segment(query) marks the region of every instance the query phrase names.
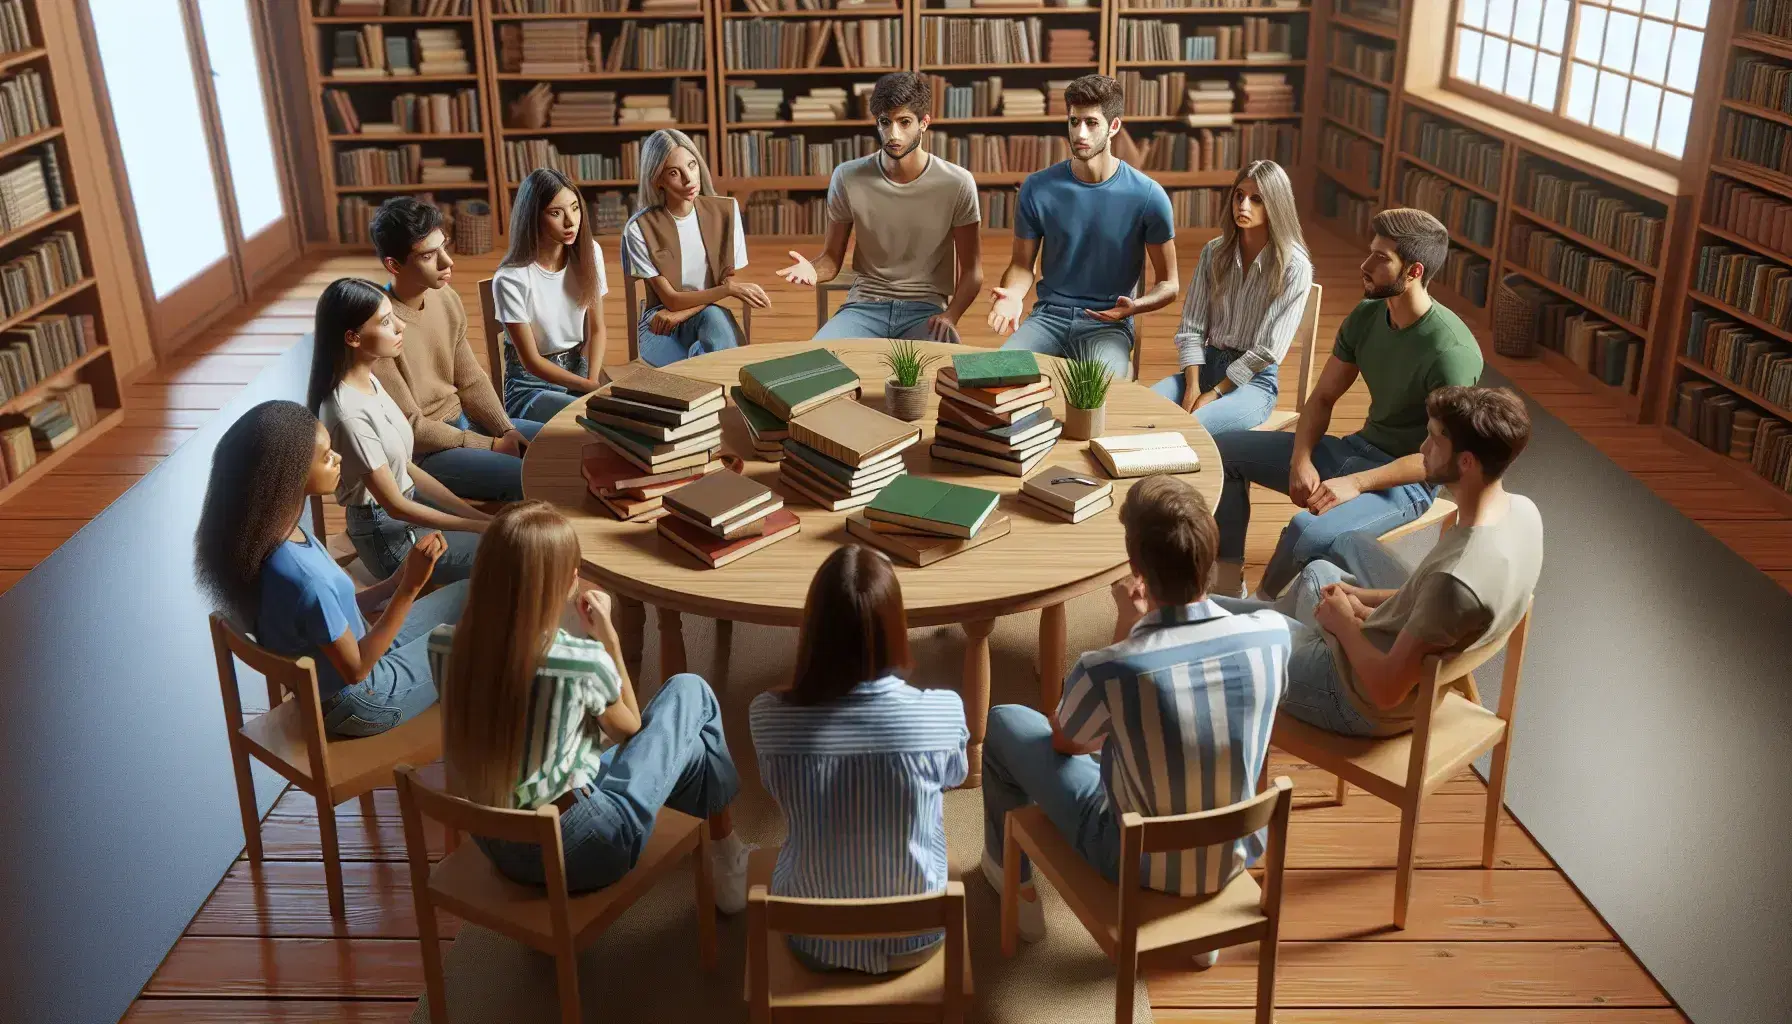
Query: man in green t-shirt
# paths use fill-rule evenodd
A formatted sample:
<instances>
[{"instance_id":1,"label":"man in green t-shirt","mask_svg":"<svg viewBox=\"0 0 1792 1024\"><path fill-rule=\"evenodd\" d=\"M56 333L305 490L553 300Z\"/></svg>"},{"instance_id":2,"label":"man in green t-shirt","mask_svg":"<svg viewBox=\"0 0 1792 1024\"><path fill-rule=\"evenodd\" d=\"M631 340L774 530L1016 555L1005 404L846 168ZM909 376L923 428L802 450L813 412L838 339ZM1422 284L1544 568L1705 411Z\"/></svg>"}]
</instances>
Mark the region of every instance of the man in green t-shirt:
<instances>
[{"instance_id":1,"label":"man in green t-shirt","mask_svg":"<svg viewBox=\"0 0 1792 1024\"><path fill-rule=\"evenodd\" d=\"M1376 215L1369 255L1361 266L1365 298L1342 324L1319 382L1306 400L1295 431L1232 431L1215 436L1226 481L1215 516L1221 530L1215 593L1230 596L1243 594L1242 565L1250 512L1249 484L1256 483L1284 493L1301 509L1283 531L1258 589L1258 597L1274 598L1306 563L1324 556L1338 537L1356 531L1381 533L1422 516L1433 501L1437 488L1427 483L1419 449L1427 433L1426 397L1438 387L1476 385L1484 365L1478 345L1463 321L1428 295L1427 286L1448 255L1448 232L1440 222L1425 211L1396 208ZM1342 438L1326 434L1335 404L1361 375L1370 394L1370 410L1362 430Z\"/></svg>"}]
</instances>

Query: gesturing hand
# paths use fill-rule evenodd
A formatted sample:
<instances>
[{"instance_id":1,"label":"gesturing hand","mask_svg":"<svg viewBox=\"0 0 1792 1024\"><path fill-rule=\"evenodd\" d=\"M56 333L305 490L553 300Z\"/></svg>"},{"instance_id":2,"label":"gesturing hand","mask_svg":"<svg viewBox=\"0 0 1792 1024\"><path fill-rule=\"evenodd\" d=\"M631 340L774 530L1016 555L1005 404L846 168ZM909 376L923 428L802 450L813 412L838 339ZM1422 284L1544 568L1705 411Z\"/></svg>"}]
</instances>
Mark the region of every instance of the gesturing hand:
<instances>
[{"instance_id":1,"label":"gesturing hand","mask_svg":"<svg viewBox=\"0 0 1792 1024\"><path fill-rule=\"evenodd\" d=\"M1113 307L1103 310L1090 310L1089 315L1093 318L1108 322L1118 322L1134 315L1136 304L1132 298L1127 296L1118 296Z\"/></svg>"},{"instance_id":2,"label":"gesturing hand","mask_svg":"<svg viewBox=\"0 0 1792 1024\"><path fill-rule=\"evenodd\" d=\"M741 299L753 308L766 309L771 305L768 295L761 286L755 283L743 282L730 278L724 286L730 296ZM810 268L811 279L809 283L813 283L813 267Z\"/></svg>"},{"instance_id":3,"label":"gesturing hand","mask_svg":"<svg viewBox=\"0 0 1792 1024\"><path fill-rule=\"evenodd\" d=\"M440 532L431 532L418 539L407 554L399 570L398 590L414 597L430 579L437 561L446 549L446 540Z\"/></svg>"},{"instance_id":4,"label":"gesturing hand","mask_svg":"<svg viewBox=\"0 0 1792 1024\"><path fill-rule=\"evenodd\" d=\"M939 314L928 319L926 326L930 337L935 341L946 343L960 344L962 340L955 322L943 314Z\"/></svg>"},{"instance_id":5,"label":"gesturing hand","mask_svg":"<svg viewBox=\"0 0 1792 1024\"><path fill-rule=\"evenodd\" d=\"M796 251L788 251L787 255L795 261L792 265L777 271L778 275L791 284L813 287L817 282L817 277L815 269L809 260Z\"/></svg>"},{"instance_id":6,"label":"gesturing hand","mask_svg":"<svg viewBox=\"0 0 1792 1024\"><path fill-rule=\"evenodd\" d=\"M1007 288L998 286L991 289L992 307L988 319L988 324L998 335L1005 336L1012 334L1018 325L1021 316L1022 296L1020 289Z\"/></svg>"}]
</instances>

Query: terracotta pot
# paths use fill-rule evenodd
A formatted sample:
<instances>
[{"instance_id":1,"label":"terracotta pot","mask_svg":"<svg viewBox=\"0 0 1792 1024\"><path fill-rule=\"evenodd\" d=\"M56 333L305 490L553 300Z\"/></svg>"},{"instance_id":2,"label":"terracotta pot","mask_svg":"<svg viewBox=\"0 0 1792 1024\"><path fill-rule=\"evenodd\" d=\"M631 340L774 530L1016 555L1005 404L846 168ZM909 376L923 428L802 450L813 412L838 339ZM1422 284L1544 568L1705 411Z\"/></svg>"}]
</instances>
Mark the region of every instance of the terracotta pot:
<instances>
[{"instance_id":1,"label":"terracotta pot","mask_svg":"<svg viewBox=\"0 0 1792 1024\"><path fill-rule=\"evenodd\" d=\"M1064 421L1062 435L1065 439L1076 440L1087 440L1104 435L1105 430L1105 404L1094 409L1081 409L1067 406Z\"/></svg>"},{"instance_id":2,"label":"terracotta pot","mask_svg":"<svg viewBox=\"0 0 1792 1024\"><path fill-rule=\"evenodd\" d=\"M896 383L894 379L887 379L885 387L885 400L886 408L890 415L902 420L912 422L922 419L926 413L928 392L932 389L925 383L918 383L911 387L904 387Z\"/></svg>"}]
</instances>

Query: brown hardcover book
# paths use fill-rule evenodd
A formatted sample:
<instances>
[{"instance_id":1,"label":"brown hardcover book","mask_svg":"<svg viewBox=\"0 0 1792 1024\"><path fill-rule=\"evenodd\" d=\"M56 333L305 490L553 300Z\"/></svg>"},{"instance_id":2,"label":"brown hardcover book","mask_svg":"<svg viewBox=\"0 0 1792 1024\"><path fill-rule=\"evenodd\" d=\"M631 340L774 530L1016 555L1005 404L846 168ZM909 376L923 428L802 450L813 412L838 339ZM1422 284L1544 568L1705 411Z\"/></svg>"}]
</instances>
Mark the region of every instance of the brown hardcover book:
<instances>
[{"instance_id":1,"label":"brown hardcover book","mask_svg":"<svg viewBox=\"0 0 1792 1024\"><path fill-rule=\"evenodd\" d=\"M768 487L739 473L723 472L709 475L665 496L667 506L698 524L714 527L773 499L775 495Z\"/></svg>"},{"instance_id":2,"label":"brown hardcover book","mask_svg":"<svg viewBox=\"0 0 1792 1024\"><path fill-rule=\"evenodd\" d=\"M991 439L974 432L964 431L946 423L939 423L936 428L936 441L959 447L986 451L999 456L1011 456L1017 453L1029 451L1039 445L1055 442L1062 433L1062 425L1053 420L1049 427L1030 434L1018 443L1011 443Z\"/></svg>"},{"instance_id":3,"label":"brown hardcover book","mask_svg":"<svg viewBox=\"0 0 1792 1024\"><path fill-rule=\"evenodd\" d=\"M617 396L610 392L612 385L606 385L586 399L587 413L595 418L598 413L608 413L629 418L639 422L667 426L679 426L720 412L727 403L721 398L703 402L689 409L670 409Z\"/></svg>"},{"instance_id":4,"label":"brown hardcover book","mask_svg":"<svg viewBox=\"0 0 1792 1024\"><path fill-rule=\"evenodd\" d=\"M681 425L668 425L648 422L629 416L602 410L588 410L589 417L597 422L619 427L635 432L660 442L676 442L717 430L720 425L719 410Z\"/></svg>"},{"instance_id":5,"label":"brown hardcover book","mask_svg":"<svg viewBox=\"0 0 1792 1024\"><path fill-rule=\"evenodd\" d=\"M889 533L878 530L861 510L848 517L846 523L849 534L911 566L924 567L947 557L1003 537L1011 532L1011 519L1006 515L992 516L972 538L963 538Z\"/></svg>"},{"instance_id":6,"label":"brown hardcover book","mask_svg":"<svg viewBox=\"0 0 1792 1024\"><path fill-rule=\"evenodd\" d=\"M977 467L1019 477L1027 475L1044 459L1054 445L1043 445L1019 461L1015 461L988 453L935 443L930 449L930 453L934 458Z\"/></svg>"},{"instance_id":7,"label":"brown hardcover book","mask_svg":"<svg viewBox=\"0 0 1792 1024\"><path fill-rule=\"evenodd\" d=\"M757 536L730 540L717 537L676 516L667 516L656 523L657 533L712 568L719 568L800 531L800 521L794 512L782 508L764 520L764 532Z\"/></svg>"},{"instance_id":8,"label":"brown hardcover book","mask_svg":"<svg viewBox=\"0 0 1792 1024\"><path fill-rule=\"evenodd\" d=\"M784 507L784 499L774 493L771 501L758 504L736 518L714 525L697 522L669 505L667 509L670 515L699 528L712 535L726 539L735 539L757 536L763 533L765 520L772 514Z\"/></svg>"},{"instance_id":9,"label":"brown hardcover book","mask_svg":"<svg viewBox=\"0 0 1792 1024\"><path fill-rule=\"evenodd\" d=\"M713 460L715 452L720 448L719 443L683 453L654 457L650 460L639 456L607 438L600 435L600 441L607 447L633 465L644 475L659 475L685 470L692 470Z\"/></svg>"},{"instance_id":10,"label":"brown hardcover book","mask_svg":"<svg viewBox=\"0 0 1792 1024\"><path fill-rule=\"evenodd\" d=\"M721 460L709 458L706 452L694 465L658 472L646 471L634 460L607 444L594 443L583 445L581 471L589 488L595 492L611 491L641 498L652 497L646 490L666 485L679 486L724 468Z\"/></svg>"},{"instance_id":11,"label":"brown hardcover book","mask_svg":"<svg viewBox=\"0 0 1792 1024\"><path fill-rule=\"evenodd\" d=\"M1041 513L1071 523L1080 523L1113 507L1114 500L1111 494L1104 496L1098 500L1084 505L1074 512L1068 512L1037 499L1033 494L1023 491L1019 496L1024 504Z\"/></svg>"},{"instance_id":12,"label":"brown hardcover book","mask_svg":"<svg viewBox=\"0 0 1792 1024\"><path fill-rule=\"evenodd\" d=\"M892 479L906 472L906 464L899 461L891 464L886 472L881 472L848 482L828 476L800 458L789 458L781 466L781 471L796 474L798 478L816 492L833 498L845 498L867 493L875 493Z\"/></svg>"},{"instance_id":13,"label":"brown hardcover book","mask_svg":"<svg viewBox=\"0 0 1792 1024\"><path fill-rule=\"evenodd\" d=\"M693 379L646 366L635 365L620 369L608 388L608 393L617 397L676 410L688 410L710 401L722 401L723 385Z\"/></svg>"},{"instance_id":14,"label":"brown hardcover book","mask_svg":"<svg viewBox=\"0 0 1792 1024\"><path fill-rule=\"evenodd\" d=\"M992 387L959 387L954 367L946 366L938 370L938 376L943 383L963 396L997 409L1004 409L1019 404L1030 404L1042 401L1049 397L1053 390L1051 380L1046 378L1033 383Z\"/></svg>"},{"instance_id":15,"label":"brown hardcover book","mask_svg":"<svg viewBox=\"0 0 1792 1024\"><path fill-rule=\"evenodd\" d=\"M945 402L955 402L973 411L994 419L997 424L1009 424L1018 418L1046 405L1044 398L1036 397L1032 400L1000 408L988 404L966 396L936 378L934 388L937 395ZM1044 397L1049 398L1049 393Z\"/></svg>"},{"instance_id":16,"label":"brown hardcover book","mask_svg":"<svg viewBox=\"0 0 1792 1024\"><path fill-rule=\"evenodd\" d=\"M1102 479L1083 469L1062 464L1053 464L1023 481L1021 494L1065 513L1074 513L1113 494L1112 481Z\"/></svg>"},{"instance_id":17,"label":"brown hardcover book","mask_svg":"<svg viewBox=\"0 0 1792 1024\"><path fill-rule=\"evenodd\" d=\"M861 507L870 504L875 498L882 485L858 494L843 496L823 491L811 476L801 475L801 471L793 472L792 467L798 464L797 460L786 460L781 466L777 481L793 497L810 503L825 510L837 512Z\"/></svg>"},{"instance_id":18,"label":"brown hardcover book","mask_svg":"<svg viewBox=\"0 0 1792 1024\"><path fill-rule=\"evenodd\" d=\"M789 422L790 439L806 445L854 468L862 468L869 463L887 458L920 440L920 428L854 401L834 401L799 416Z\"/></svg>"},{"instance_id":19,"label":"brown hardcover book","mask_svg":"<svg viewBox=\"0 0 1792 1024\"><path fill-rule=\"evenodd\" d=\"M938 404L938 421L958 424L972 430L992 430L1011 425L1046 407L1044 403L1031 404L1001 413L994 413L978 407L942 396Z\"/></svg>"},{"instance_id":20,"label":"brown hardcover book","mask_svg":"<svg viewBox=\"0 0 1792 1024\"><path fill-rule=\"evenodd\" d=\"M662 498L657 497L648 499L619 501L599 495L594 496L610 514L619 520L647 522L655 520L667 514Z\"/></svg>"}]
</instances>

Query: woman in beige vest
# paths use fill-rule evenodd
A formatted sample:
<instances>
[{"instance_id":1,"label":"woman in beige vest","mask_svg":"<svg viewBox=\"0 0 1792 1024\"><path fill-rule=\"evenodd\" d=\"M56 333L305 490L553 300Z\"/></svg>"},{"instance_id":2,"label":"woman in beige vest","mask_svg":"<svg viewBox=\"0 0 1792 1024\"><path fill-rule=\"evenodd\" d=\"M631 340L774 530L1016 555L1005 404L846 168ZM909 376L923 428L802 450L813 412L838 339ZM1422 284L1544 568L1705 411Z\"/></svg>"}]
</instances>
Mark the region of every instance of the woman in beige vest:
<instances>
[{"instance_id":1,"label":"woman in beige vest","mask_svg":"<svg viewBox=\"0 0 1792 1024\"><path fill-rule=\"evenodd\" d=\"M636 327L639 353L644 362L656 366L739 345L739 333L733 315L718 303L731 296L760 309L770 305L762 287L737 281L733 275L747 264L745 233L736 201L717 195L698 145L682 132L664 128L650 135L641 145L638 208L623 230L623 261L625 273L648 282L649 302Z\"/></svg>"}]
</instances>

